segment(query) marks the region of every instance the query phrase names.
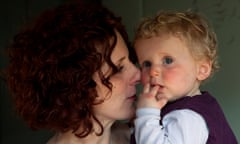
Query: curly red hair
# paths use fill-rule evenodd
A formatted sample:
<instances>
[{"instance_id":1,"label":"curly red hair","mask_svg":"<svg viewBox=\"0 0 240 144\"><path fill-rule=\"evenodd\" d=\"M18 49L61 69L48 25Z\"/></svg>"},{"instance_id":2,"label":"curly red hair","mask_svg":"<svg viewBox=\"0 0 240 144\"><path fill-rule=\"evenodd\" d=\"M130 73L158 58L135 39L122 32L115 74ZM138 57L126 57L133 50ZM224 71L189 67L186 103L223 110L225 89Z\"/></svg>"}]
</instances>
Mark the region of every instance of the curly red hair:
<instances>
[{"instance_id":1,"label":"curly red hair","mask_svg":"<svg viewBox=\"0 0 240 144\"><path fill-rule=\"evenodd\" d=\"M99 135L104 131L101 123L94 114L93 109L97 95L95 88L97 84L93 81L92 77L95 72L98 72L103 84L105 84L111 91L111 84L108 77L104 77L100 69L103 63L107 63L111 68L113 74L118 70L111 60L111 54L116 44L117 39L116 34L116 30L120 33L128 46L129 44L127 34L124 27L121 22L121 18L116 16L106 8L98 4L77 4L65 4L54 9L48 10L41 15L34 24L16 35L13 42L9 48L9 53L10 61L7 73L7 81L11 92L14 97L17 112L27 123L32 129L46 129L63 132L71 130L79 137L84 137L93 131L93 120L97 122L102 129Z\"/></svg>"}]
</instances>

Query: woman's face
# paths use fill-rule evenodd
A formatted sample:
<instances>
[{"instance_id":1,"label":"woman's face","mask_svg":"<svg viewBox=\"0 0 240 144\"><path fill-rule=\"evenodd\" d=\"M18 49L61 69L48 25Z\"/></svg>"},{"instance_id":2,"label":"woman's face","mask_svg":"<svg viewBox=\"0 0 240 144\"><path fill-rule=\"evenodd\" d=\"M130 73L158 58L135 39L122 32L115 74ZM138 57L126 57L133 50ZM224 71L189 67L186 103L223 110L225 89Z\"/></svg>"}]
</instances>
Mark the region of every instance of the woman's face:
<instances>
[{"instance_id":1,"label":"woman's face","mask_svg":"<svg viewBox=\"0 0 240 144\"><path fill-rule=\"evenodd\" d=\"M112 53L111 58L113 62L117 67L119 71L110 77L110 80L109 80L112 84L112 92L110 92L108 88L104 85L102 83L98 75L99 74L95 72L94 79L97 84L96 91L97 89L98 96L97 100L105 99L103 103L94 106L95 113L97 117L101 120L103 119L106 120L106 119L111 120L122 120L131 118L134 114L135 112L135 108L133 104L136 99L136 84L139 82L140 78L140 72L138 68L128 59L129 55L127 47L122 37L118 32L117 35L117 43ZM103 65L101 70L103 71L104 75L109 75L110 71L110 67L106 64L104 65Z\"/></svg>"}]
</instances>

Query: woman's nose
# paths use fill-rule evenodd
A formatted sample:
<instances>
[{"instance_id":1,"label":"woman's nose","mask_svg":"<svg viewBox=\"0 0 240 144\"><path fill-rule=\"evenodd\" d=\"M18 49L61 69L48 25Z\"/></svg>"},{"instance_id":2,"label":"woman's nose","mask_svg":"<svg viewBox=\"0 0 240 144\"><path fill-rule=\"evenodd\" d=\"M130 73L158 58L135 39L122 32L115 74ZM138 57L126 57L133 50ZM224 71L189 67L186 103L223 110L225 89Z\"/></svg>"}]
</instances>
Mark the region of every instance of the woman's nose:
<instances>
[{"instance_id":1,"label":"woman's nose","mask_svg":"<svg viewBox=\"0 0 240 144\"><path fill-rule=\"evenodd\" d=\"M134 66L134 70L133 81L134 84L138 84L140 82L141 72L140 74L140 69L138 68L134 65L132 66Z\"/></svg>"}]
</instances>

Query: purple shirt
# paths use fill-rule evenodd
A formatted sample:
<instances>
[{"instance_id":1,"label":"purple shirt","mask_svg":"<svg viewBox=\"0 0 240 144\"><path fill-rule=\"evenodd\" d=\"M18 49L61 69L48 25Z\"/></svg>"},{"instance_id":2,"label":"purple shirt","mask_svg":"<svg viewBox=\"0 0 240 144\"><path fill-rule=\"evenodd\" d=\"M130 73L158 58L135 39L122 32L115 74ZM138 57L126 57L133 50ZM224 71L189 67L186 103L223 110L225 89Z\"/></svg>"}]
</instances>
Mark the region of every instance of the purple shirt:
<instances>
[{"instance_id":1,"label":"purple shirt","mask_svg":"<svg viewBox=\"0 0 240 144\"><path fill-rule=\"evenodd\" d=\"M165 117L163 116L171 111L182 109L190 109L200 114L205 120L207 124L209 131L209 135L208 139L207 144L237 144L237 141L227 121L221 108L215 98L211 96L208 92L202 92L202 95L198 95L193 97L187 97L189 96L180 99L174 102L168 104L162 109L161 113L161 117Z\"/></svg>"}]
</instances>

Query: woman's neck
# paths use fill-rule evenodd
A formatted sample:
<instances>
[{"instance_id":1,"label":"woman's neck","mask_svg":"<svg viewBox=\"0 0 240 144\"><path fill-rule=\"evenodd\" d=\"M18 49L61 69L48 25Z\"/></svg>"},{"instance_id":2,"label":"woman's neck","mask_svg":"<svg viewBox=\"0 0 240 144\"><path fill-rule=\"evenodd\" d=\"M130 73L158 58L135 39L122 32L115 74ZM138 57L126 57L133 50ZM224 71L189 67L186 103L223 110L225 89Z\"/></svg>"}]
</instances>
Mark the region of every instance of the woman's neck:
<instances>
[{"instance_id":1,"label":"woman's neck","mask_svg":"<svg viewBox=\"0 0 240 144\"><path fill-rule=\"evenodd\" d=\"M47 144L104 144L111 144L111 134L110 132L106 132L106 130L104 130L104 132L101 136L97 136L97 135L93 133L94 134L89 134L89 135L83 138L81 138L77 137L74 133L69 132L63 133L58 133L53 137L51 139Z\"/></svg>"},{"instance_id":2,"label":"woman's neck","mask_svg":"<svg viewBox=\"0 0 240 144\"><path fill-rule=\"evenodd\" d=\"M47 144L111 144L111 129L112 123L105 123L103 126L103 134L99 136L97 136L95 132L90 133L89 135L83 138L80 138L75 135L75 134L71 132L73 131L69 131L64 133L58 133L53 137L51 138ZM99 131L96 128L97 132Z\"/></svg>"}]
</instances>

